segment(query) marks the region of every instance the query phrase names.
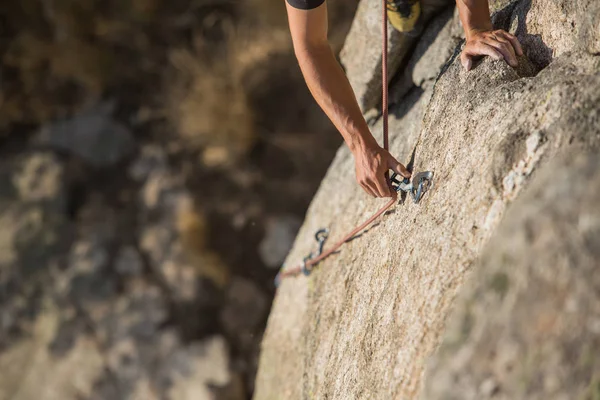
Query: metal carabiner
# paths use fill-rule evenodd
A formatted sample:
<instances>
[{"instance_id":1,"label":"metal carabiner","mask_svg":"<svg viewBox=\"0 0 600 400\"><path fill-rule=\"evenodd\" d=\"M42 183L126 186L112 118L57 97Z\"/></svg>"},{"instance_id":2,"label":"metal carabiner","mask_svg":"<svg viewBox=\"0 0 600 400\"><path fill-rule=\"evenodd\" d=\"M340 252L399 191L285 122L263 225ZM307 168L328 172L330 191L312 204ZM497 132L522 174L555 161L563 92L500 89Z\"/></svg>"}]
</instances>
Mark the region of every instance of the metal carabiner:
<instances>
[{"instance_id":1,"label":"metal carabiner","mask_svg":"<svg viewBox=\"0 0 600 400\"><path fill-rule=\"evenodd\" d=\"M405 178L404 176L402 180L397 179L398 174L394 172L391 176L390 179L392 186L396 191L396 192L400 192L401 191L409 193L412 189L412 183L411 183L409 178Z\"/></svg>"},{"instance_id":2,"label":"metal carabiner","mask_svg":"<svg viewBox=\"0 0 600 400\"><path fill-rule=\"evenodd\" d=\"M417 187L413 194L413 199L415 203L419 202L426 191L427 191L433 187L433 171L424 171L416 174L413 179L413 182L417 182Z\"/></svg>"},{"instance_id":3,"label":"metal carabiner","mask_svg":"<svg viewBox=\"0 0 600 400\"><path fill-rule=\"evenodd\" d=\"M329 234L329 230L327 228L323 228L318 230L315 234L315 239L318 244L318 250L309 254L309 255L304 258L301 267L302 272L306 276L310 275L311 272L314 267L314 265L309 269L307 266L307 261L315 258L321 255L323 251L325 243L327 239Z\"/></svg>"},{"instance_id":4,"label":"metal carabiner","mask_svg":"<svg viewBox=\"0 0 600 400\"><path fill-rule=\"evenodd\" d=\"M302 273L306 276L309 276L312 270L312 266L309 270L307 267L307 261L311 259L312 258L312 254L310 255L305 257L302 262L301 269Z\"/></svg>"},{"instance_id":5,"label":"metal carabiner","mask_svg":"<svg viewBox=\"0 0 600 400\"><path fill-rule=\"evenodd\" d=\"M323 251L324 245L329 235L329 229L327 228L323 228L318 230L315 234L315 239L319 245L318 252L316 255L317 256L321 255Z\"/></svg>"},{"instance_id":6,"label":"metal carabiner","mask_svg":"<svg viewBox=\"0 0 600 400\"><path fill-rule=\"evenodd\" d=\"M300 268L301 272L306 276L309 276L313 269L314 265L309 268L307 265L308 261L321 255L323 251L325 243L329 235L329 231L326 227L318 230L315 234L315 239L318 244L318 250L311 253L303 259ZM281 282L281 271L284 267L282 266L274 281L275 287L279 286Z\"/></svg>"},{"instance_id":7,"label":"metal carabiner","mask_svg":"<svg viewBox=\"0 0 600 400\"><path fill-rule=\"evenodd\" d=\"M397 179L397 173L393 173L390 179L393 188L398 192L402 191L410 194L415 204L419 202L427 190L431 189L433 185L433 171L423 171L414 175L411 183L410 178L403 178L401 181Z\"/></svg>"}]
</instances>

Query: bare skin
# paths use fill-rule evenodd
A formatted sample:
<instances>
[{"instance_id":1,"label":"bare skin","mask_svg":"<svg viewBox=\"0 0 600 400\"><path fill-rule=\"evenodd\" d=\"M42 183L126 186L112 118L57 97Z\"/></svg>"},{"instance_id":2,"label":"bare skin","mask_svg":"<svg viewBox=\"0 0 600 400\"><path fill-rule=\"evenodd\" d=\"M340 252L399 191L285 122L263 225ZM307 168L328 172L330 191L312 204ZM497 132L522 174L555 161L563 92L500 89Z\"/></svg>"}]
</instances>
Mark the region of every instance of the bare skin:
<instances>
[{"instance_id":1,"label":"bare skin","mask_svg":"<svg viewBox=\"0 0 600 400\"><path fill-rule=\"evenodd\" d=\"M380 146L371 133L358 105L350 84L327 41L327 2L312 10L303 10L295 8L286 3L289 23L296 56L308 87L317 102L341 134L353 154L355 161L356 179L365 192L374 197L391 197L392 193L384 174L390 169L405 177L411 177L410 172L387 151ZM470 71L474 60L483 56L489 56L495 59L504 59L512 66L517 66L517 59L515 54L522 55L522 49L516 37L502 30L492 30L487 0L456 0L467 41L460 59L464 68Z\"/></svg>"},{"instance_id":2,"label":"bare skin","mask_svg":"<svg viewBox=\"0 0 600 400\"><path fill-rule=\"evenodd\" d=\"M461 63L468 72L472 67L473 60L485 56L489 56L497 60L504 59L511 67L516 67L518 63L516 55L524 55L521 46L517 38L513 35L503 30L493 30L489 14L489 6L487 0L457 0L457 5L461 21L465 32L466 42L465 47L461 55Z\"/></svg>"}]
</instances>

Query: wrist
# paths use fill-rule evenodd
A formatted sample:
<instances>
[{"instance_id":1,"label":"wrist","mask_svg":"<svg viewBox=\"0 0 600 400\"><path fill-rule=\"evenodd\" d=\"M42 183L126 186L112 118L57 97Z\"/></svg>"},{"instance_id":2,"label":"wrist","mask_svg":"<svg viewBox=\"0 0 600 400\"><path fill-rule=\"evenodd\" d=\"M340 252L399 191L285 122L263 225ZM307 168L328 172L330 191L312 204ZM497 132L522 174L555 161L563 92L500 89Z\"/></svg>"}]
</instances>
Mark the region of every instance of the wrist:
<instances>
[{"instance_id":1,"label":"wrist","mask_svg":"<svg viewBox=\"0 0 600 400\"><path fill-rule=\"evenodd\" d=\"M481 26L475 27L469 27L471 28L465 30L465 36L467 41L471 40L471 39L479 34L493 30L493 28L491 22L489 24L485 24Z\"/></svg>"},{"instance_id":2,"label":"wrist","mask_svg":"<svg viewBox=\"0 0 600 400\"><path fill-rule=\"evenodd\" d=\"M367 134L357 134L352 137L352 139L347 142L348 147L355 157L356 155L362 154L369 150L378 145L376 141L369 131Z\"/></svg>"}]
</instances>

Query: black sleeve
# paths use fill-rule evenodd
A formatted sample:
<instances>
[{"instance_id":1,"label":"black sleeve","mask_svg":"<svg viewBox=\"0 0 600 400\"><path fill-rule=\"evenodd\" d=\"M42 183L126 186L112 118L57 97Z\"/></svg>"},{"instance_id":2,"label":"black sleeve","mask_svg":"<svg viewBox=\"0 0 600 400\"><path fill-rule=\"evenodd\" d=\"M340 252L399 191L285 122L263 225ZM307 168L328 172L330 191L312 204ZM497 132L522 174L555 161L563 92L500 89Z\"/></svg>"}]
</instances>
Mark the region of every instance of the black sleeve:
<instances>
[{"instance_id":1,"label":"black sleeve","mask_svg":"<svg viewBox=\"0 0 600 400\"><path fill-rule=\"evenodd\" d=\"M288 3L293 7L299 9L308 10L316 8L322 4L323 4L325 0L287 0Z\"/></svg>"}]
</instances>

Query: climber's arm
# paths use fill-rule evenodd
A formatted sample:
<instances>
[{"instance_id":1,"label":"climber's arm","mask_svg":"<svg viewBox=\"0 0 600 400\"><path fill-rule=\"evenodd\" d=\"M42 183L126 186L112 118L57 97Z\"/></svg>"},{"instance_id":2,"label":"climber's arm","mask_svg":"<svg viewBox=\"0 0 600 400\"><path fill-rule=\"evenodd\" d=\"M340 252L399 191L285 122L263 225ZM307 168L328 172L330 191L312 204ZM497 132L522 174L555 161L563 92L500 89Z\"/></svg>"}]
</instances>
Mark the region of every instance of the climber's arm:
<instances>
[{"instance_id":1,"label":"climber's arm","mask_svg":"<svg viewBox=\"0 0 600 400\"><path fill-rule=\"evenodd\" d=\"M461 62L465 69L470 70L473 63L473 59L483 56L489 56L498 60L504 58L510 66L517 67L517 59L515 54L522 55L523 51L517 38L513 35L503 30L493 30L489 12L488 0L456 0L462 24L465 32L466 40L466 44L461 55Z\"/></svg>"},{"instance_id":2,"label":"climber's arm","mask_svg":"<svg viewBox=\"0 0 600 400\"><path fill-rule=\"evenodd\" d=\"M288 0L287 5L288 18L296 56L310 92L341 134L354 155L357 180L366 192L376 197L390 197L391 193L384 175L390 168L404 176L409 177L410 173L384 149L379 146L371 133L358 105L350 84L328 43L327 36L327 8L325 2L316 8L304 9L296 7L315 1L311 0Z\"/></svg>"}]
</instances>

